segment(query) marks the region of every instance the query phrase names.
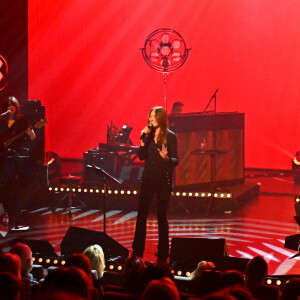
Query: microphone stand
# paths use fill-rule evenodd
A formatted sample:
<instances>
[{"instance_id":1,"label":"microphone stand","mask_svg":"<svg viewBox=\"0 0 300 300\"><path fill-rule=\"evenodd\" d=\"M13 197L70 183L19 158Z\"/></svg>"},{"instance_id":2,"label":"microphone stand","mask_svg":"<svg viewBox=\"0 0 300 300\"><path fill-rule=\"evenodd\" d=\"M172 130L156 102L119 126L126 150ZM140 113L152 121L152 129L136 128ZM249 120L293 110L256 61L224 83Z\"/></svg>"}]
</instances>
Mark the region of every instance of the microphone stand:
<instances>
[{"instance_id":1,"label":"microphone stand","mask_svg":"<svg viewBox=\"0 0 300 300\"><path fill-rule=\"evenodd\" d=\"M214 99L214 110L213 110L210 112L216 113L216 95L218 91L218 89L217 89L210 99L207 105L204 110L205 113L206 111L206 110L209 106L212 100Z\"/></svg>"}]
</instances>

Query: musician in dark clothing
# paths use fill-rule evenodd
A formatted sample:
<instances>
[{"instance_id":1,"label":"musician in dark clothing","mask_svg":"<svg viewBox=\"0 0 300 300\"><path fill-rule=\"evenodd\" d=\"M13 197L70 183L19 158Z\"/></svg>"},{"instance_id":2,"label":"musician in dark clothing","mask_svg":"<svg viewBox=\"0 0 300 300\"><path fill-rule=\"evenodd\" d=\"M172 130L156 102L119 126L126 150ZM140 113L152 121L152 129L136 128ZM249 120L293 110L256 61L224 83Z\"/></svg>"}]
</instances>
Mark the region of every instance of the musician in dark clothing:
<instances>
[{"instance_id":1,"label":"musician in dark clothing","mask_svg":"<svg viewBox=\"0 0 300 300\"><path fill-rule=\"evenodd\" d=\"M9 218L11 226L16 220L16 212L15 203L17 190L16 187L16 179L20 174L21 157L28 155L26 152L24 141L26 137L31 140L35 139L36 136L34 132L30 127L28 122L21 114L18 100L12 96L7 99L4 104L2 116L0 119L0 147L1 151L0 158L0 200L3 204Z\"/></svg>"},{"instance_id":2,"label":"musician in dark clothing","mask_svg":"<svg viewBox=\"0 0 300 300\"><path fill-rule=\"evenodd\" d=\"M133 250L133 254L142 258L145 246L146 230L146 222L150 204L155 194L156 195L157 205L157 212L159 236L157 259L159 261L166 261L169 255L169 232L167 216L167 210L172 188L172 180L173 168L178 165L177 140L176 135L168 129L167 116L163 107L153 107L150 111L148 118L149 125L142 130L141 144L139 150L139 158L146 161L142 177L140 190L136 228L134 239L132 246Z\"/></svg>"}]
</instances>

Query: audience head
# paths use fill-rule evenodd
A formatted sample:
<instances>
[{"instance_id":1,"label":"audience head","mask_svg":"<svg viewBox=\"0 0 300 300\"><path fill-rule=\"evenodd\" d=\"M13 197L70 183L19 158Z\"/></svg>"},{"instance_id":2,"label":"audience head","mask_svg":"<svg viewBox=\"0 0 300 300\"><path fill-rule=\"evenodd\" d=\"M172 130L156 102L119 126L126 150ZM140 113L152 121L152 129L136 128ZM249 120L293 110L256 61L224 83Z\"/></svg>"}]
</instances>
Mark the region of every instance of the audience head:
<instances>
[{"instance_id":1,"label":"audience head","mask_svg":"<svg viewBox=\"0 0 300 300\"><path fill-rule=\"evenodd\" d=\"M143 260L139 257L135 256L132 256L127 259L125 264L123 273L124 275L123 290L127 293L136 294L140 293L142 276L145 269L145 264Z\"/></svg>"},{"instance_id":2,"label":"audience head","mask_svg":"<svg viewBox=\"0 0 300 300\"><path fill-rule=\"evenodd\" d=\"M19 300L22 287L22 282L20 278L19 278L15 275L11 273L6 272L2 272L1 274L0 272L0 300Z\"/></svg>"},{"instance_id":3,"label":"audience head","mask_svg":"<svg viewBox=\"0 0 300 300\"><path fill-rule=\"evenodd\" d=\"M128 258L127 259L124 266L124 274L126 275L128 274L139 273L143 272L145 268L145 264L143 260L139 257L137 256L132 256Z\"/></svg>"},{"instance_id":4,"label":"audience head","mask_svg":"<svg viewBox=\"0 0 300 300\"><path fill-rule=\"evenodd\" d=\"M174 278L171 268L166 264L161 262L157 262L159 263L153 263L147 266L143 273L142 277L142 281L141 286L142 290L144 290L150 281L155 280L159 280L165 277L168 278L170 278L172 281Z\"/></svg>"},{"instance_id":5,"label":"audience head","mask_svg":"<svg viewBox=\"0 0 300 300\"><path fill-rule=\"evenodd\" d=\"M215 292L217 293L212 293L205 296L206 297L200 298L203 300L236 300L238 299L233 296L229 294L225 294L222 292Z\"/></svg>"},{"instance_id":6,"label":"audience head","mask_svg":"<svg viewBox=\"0 0 300 300\"><path fill-rule=\"evenodd\" d=\"M263 257L259 256L256 256L249 261L246 268L246 280L248 285L262 285L264 280L266 277L268 273L268 265L266 261Z\"/></svg>"},{"instance_id":7,"label":"audience head","mask_svg":"<svg viewBox=\"0 0 300 300\"><path fill-rule=\"evenodd\" d=\"M66 259L66 263L65 266L68 267L76 267L84 271L87 275L87 276L91 278L91 264L89 260L84 254L79 253L75 253L71 255Z\"/></svg>"},{"instance_id":8,"label":"audience head","mask_svg":"<svg viewBox=\"0 0 300 300\"><path fill-rule=\"evenodd\" d=\"M83 254L90 260L91 266L92 269L97 271L99 279L100 278L104 277L103 276L105 265L105 260L104 253L101 246L100 246L96 244L88 247L84 250Z\"/></svg>"},{"instance_id":9,"label":"audience head","mask_svg":"<svg viewBox=\"0 0 300 300\"><path fill-rule=\"evenodd\" d=\"M281 296L281 300L297 300L300 295L300 278L293 278L288 281L287 281L283 287Z\"/></svg>"},{"instance_id":10,"label":"audience head","mask_svg":"<svg viewBox=\"0 0 300 300\"><path fill-rule=\"evenodd\" d=\"M4 253L0 254L0 272L7 272L16 275L20 280L21 278L21 261L18 255L11 253Z\"/></svg>"},{"instance_id":11,"label":"audience head","mask_svg":"<svg viewBox=\"0 0 300 300\"><path fill-rule=\"evenodd\" d=\"M30 248L30 247L25 244L21 243L16 243L11 247L10 252L11 253L18 255L21 261L21 273L24 274L25 274L31 271L32 269L33 262L32 257L32 252Z\"/></svg>"},{"instance_id":12,"label":"audience head","mask_svg":"<svg viewBox=\"0 0 300 300\"><path fill-rule=\"evenodd\" d=\"M237 284L244 286L245 284L244 276L240 271L234 270L228 270L222 273L221 280L220 284L221 288L224 288L236 285Z\"/></svg>"},{"instance_id":13,"label":"audience head","mask_svg":"<svg viewBox=\"0 0 300 300\"><path fill-rule=\"evenodd\" d=\"M246 286L242 286L238 284L239 285L235 285L222 290L225 293L233 296L238 300L252 300L253 298L252 294Z\"/></svg>"},{"instance_id":14,"label":"audience head","mask_svg":"<svg viewBox=\"0 0 300 300\"><path fill-rule=\"evenodd\" d=\"M175 284L170 278L165 277L158 280L152 280L147 286L141 298L143 300L161 299L168 300L180 300L180 296L177 288Z\"/></svg>"},{"instance_id":15,"label":"audience head","mask_svg":"<svg viewBox=\"0 0 300 300\"><path fill-rule=\"evenodd\" d=\"M41 289L41 293L42 299L90 299L91 291L93 287L89 277L87 275L83 270L76 267L61 267L51 271L47 276L42 284ZM62 295L62 298L60 298L56 295Z\"/></svg>"},{"instance_id":16,"label":"audience head","mask_svg":"<svg viewBox=\"0 0 300 300\"><path fill-rule=\"evenodd\" d=\"M200 277L202 275L203 271L208 270L215 270L215 266L213 262L207 261L200 261L198 264L197 269L192 272L191 277Z\"/></svg>"}]
</instances>

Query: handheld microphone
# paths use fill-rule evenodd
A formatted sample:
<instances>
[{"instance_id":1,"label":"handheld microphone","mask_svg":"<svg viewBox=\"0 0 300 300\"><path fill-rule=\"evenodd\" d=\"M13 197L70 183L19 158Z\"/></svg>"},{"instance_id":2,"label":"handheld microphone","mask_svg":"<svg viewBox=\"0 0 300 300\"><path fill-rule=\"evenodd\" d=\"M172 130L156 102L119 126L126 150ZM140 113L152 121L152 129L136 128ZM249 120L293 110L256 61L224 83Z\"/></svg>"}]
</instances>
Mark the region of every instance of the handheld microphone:
<instances>
[{"instance_id":1,"label":"handheld microphone","mask_svg":"<svg viewBox=\"0 0 300 300\"><path fill-rule=\"evenodd\" d=\"M146 133L143 133L140 138L140 140L143 140L144 141L147 135ZM148 125L148 129L152 130L154 127L152 123L149 123Z\"/></svg>"},{"instance_id":2,"label":"handheld microphone","mask_svg":"<svg viewBox=\"0 0 300 300\"><path fill-rule=\"evenodd\" d=\"M7 111L1 114L0 117L3 117L12 112L9 110L7 110Z\"/></svg>"}]
</instances>

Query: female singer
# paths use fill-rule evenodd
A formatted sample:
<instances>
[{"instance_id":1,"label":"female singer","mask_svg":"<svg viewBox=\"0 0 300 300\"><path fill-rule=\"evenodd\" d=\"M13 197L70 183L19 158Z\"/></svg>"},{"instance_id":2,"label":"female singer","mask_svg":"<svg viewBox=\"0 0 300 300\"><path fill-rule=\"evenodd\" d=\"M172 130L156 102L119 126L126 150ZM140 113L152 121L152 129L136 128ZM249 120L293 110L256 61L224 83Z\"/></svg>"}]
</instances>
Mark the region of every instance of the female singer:
<instances>
[{"instance_id":1,"label":"female singer","mask_svg":"<svg viewBox=\"0 0 300 300\"><path fill-rule=\"evenodd\" d=\"M138 155L141 160L145 160L145 165L142 177L140 190L136 228L133 244L132 245L133 251L132 255L143 257L145 245L146 231L146 223L149 207L154 195L156 195L157 205L157 212L159 236L157 261L161 261L166 262L169 255L169 232L167 216L167 210L172 188L172 180L173 168L178 165L177 141L176 136L173 132L168 129L167 115L163 107L155 107L150 110L148 117L148 124L141 132L141 142Z\"/></svg>"}]
</instances>

